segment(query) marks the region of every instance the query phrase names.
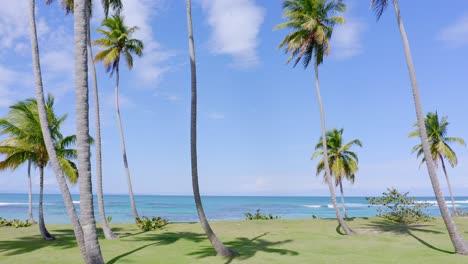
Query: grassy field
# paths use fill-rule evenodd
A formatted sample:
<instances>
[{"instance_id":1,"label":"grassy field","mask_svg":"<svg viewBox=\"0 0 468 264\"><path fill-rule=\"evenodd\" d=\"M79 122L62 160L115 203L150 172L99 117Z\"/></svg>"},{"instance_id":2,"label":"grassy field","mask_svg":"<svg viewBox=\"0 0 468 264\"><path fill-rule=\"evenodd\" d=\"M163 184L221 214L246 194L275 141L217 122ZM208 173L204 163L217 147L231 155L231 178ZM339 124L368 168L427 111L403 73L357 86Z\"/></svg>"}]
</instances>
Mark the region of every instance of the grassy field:
<instances>
[{"instance_id":1,"label":"grassy field","mask_svg":"<svg viewBox=\"0 0 468 264\"><path fill-rule=\"evenodd\" d=\"M404 226L390 223L378 218L371 219L356 219L349 221L351 227L360 234L352 236L341 235L336 229L336 221L320 219L256 221L224 221L212 223L214 230L226 244L239 253L236 258L225 259L215 256L198 223L181 223L169 224L161 230L143 233L131 224L113 224L113 228L121 239L112 241L100 240L103 253L107 263L244 263L410 263L445 263L468 263L468 256L460 256L455 254L441 219L424 225ZM41 239L36 226L18 229L7 227L0 228L0 263L82 263L70 225L49 225L49 229L58 239L54 241L45 241ZM468 238L468 218L457 218L456 222L461 232Z\"/></svg>"}]
</instances>

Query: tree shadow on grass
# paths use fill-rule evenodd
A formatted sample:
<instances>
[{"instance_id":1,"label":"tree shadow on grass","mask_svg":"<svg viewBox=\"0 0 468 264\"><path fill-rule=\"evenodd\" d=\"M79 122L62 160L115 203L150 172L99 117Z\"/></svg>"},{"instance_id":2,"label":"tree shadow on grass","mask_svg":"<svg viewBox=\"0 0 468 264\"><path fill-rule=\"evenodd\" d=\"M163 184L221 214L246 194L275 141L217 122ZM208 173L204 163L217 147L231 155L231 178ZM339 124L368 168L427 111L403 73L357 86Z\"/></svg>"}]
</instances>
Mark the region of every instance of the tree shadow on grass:
<instances>
[{"instance_id":1,"label":"tree shadow on grass","mask_svg":"<svg viewBox=\"0 0 468 264\"><path fill-rule=\"evenodd\" d=\"M145 248L150 246L158 244L158 242L154 242L156 243L151 243L137 248L115 257L108 261L107 264L111 264L115 263L122 258L132 254Z\"/></svg>"},{"instance_id":2,"label":"tree shadow on grass","mask_svg":"<svg viewBox=\"0 0 468 264\"><path fill-rule=\"evenodd\" d=\"M156 242L159 245L169 245L175 243L180 240L187 240L195 243L199 243L205 240L207 240L206 235L201 233L187 232L165 232L161 233L153 234L149 234L142 236L134 237L133 240L140 241Z\"/></svg>"},{"instance_id":3,"label":"tree shadow on grass","mask_svg":"<svg viewBox=\"0 0 468 264\"><path fill-rule=\"evenodd\" d=\"M59 250L63 249L67 249L77 247L76 239L72 230L62 229L64 230L52 230L52 232L56 238L56 240L47 241L42 238L40 234L31 236L20 237L13 239L15 240L0 241L0 252L7 256L11 256L23 254L27 253L47 247L53 247Z\"/></svg>"},{"instance_id":4,"label":"tree shadow on grass","mask_svg":"<svg viewBox=\"0 0 468 264\"><path fill-rule=\"evenodd\" d=\"M402 235L406 234L412 237L419 242L425 246L431 249L441 252L449 254L455 254L454 251L445 250L434 246L416 235L417 232L435 234L445 234L442 232L422 227L430 227L431 225L426 224L412 225L402 224L389 221L385 220L376 220L366 225L375 230L397 234L402 234Z\"/></svg>"},{"instance_id":5,"label":"tree shadow on grass","mask_svg":"<svg viewBox=\"0 0 468 264\"><path fill-rule=\"evenodd\" d=\"M267 235L269 233L265 233L254 238L250 239L243 237L236 238L235 240L225 243L226 246L232 249L238 253L238 255L227 257L225 264L231 263L235 258L241 260L245 260L251 258L255 256L257 252L261 252L272 253L283 255L289 255L294 256L300 254L296 251L285 249L277 248L273 248L273 246L279 246L290 242L293 240L286 240L273 242L260 238ZM200 258L208 257L216 255L216 253L212 247L213 246L205 246L199 250L188 254Z\"/></svg>"}]
</instances>

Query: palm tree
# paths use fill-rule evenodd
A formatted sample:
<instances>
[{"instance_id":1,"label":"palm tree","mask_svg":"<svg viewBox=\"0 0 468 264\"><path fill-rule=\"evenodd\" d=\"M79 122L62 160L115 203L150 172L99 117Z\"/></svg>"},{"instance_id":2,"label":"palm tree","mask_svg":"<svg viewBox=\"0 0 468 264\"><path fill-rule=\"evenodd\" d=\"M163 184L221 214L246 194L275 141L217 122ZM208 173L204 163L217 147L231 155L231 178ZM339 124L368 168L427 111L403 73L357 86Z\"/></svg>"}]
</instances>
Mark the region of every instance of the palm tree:
<instances>
[{"instance_id":1,"label":"palm tree","mask_svg":"<svg viewBox=\"0 0 468 264\"><path fill-rule=\"evenodd\" d=\"M91 42L90 24L88 20L88 40L87 45L89 63L91 70L91 74L93 81L93 88L95 123L95 133L96 155L96 171L97 193L99 214L105 238L110 240L118 238L116 234L112 232L106 217L104 205L104 199L102 183L102 157L101 138L100 115L100 110L98 86L96 70ZM107 19L109 9L113 9L119 14L123 6L120 0L102 0L105 15ZM62 7L67 14L73 13L74 7L74 0L62 0L61 3ZM88 19L89 20L92 14L92 0L88 0ZM50 4L54 0L46 0L46 4Z\"/></svg>"},{"instance_id":2,"label":"palm tree","mask_svg":"<svg viewBox=\"0 0 468 264\"><path fill-rule=\"evenodd\" d=\"M355 233L347 226L340 213L336 199L334 186L331 180L330 167L328 163L328 152L326 144L326 132L325 117L320 89L318 67L323 61L324 56L328 55L330 51L330 41L335 24L344 24L344 18L336 15L344 12L346 7L343 1L339 0L285 0L283 4L284 14L288 21L277 25L274 29L290 28L293 32L287 35L280 44L278 48L284 48L286 53L290 53L287 63L294 61L294 67L302 60L304 68L308 67L312 60L314 64L315 74L315 85L320 111L322 135L323 154L324 158L325 176L327 180L332 201L339 223L347 235Z\"/></svg>"},{"instance_id":3,"label":"palm tree","mask_svg":"<svg viewBox=\"0 0 468 264\"><path fill-rule=\"evenodd\" d=\"M190 57L191 75L191 149L191 157L192 179L192 183L195 203L201 224L208 238L215 250L218 256L234 256L236 253L224 245L217 237L213 231L205 215L200 195L198 180L197 139L197 92L196 67L195 48L194 43L192 23L191 4L191 0L187 0L186 3L187 13L188 33Z\"/></svg>"},{"instance_id":4,"label":"palm tree","mask_svg":"<svg viewBox=\"0 0 468 264\"><path fill-rule=\"evenodd\" d=\"M127 27L124 23L124 18L118 14L111 17L103 20L102 26L108 29L107 30L101 29L96 30L105 37L94 41L92 43L105 49L96 54L95 61L102 61L104 66L111 76L112 76L115 71L116 76L115 97L115 105L118 122L123 154L123 160L127 178L130 200L133 214L135 221L138 219L138 215L134 199L129 167L127 157L124 135L120 113L119 100L119 67L121 55L125 57L128 69L133 69L133 59L132 54L135 54L141 58L144 47L143 42L137 39L132 39L131 36L139 27Z\"/></svg>"},{"instance_id":5,"label":"palm tree","mask_svg":"<svg viewBox=\"0 0 468 264\"><path fill-rule=\"evenodd\" d=\"M43 195L44 169L49 162L49 158L44 141L40 125L37 107L37 101L32 99L20 102L10 107L11 110L6 118L0 119L0 134L10 136L0 143L0 153L6 156L4 160L0 162L0 170L4 170L9 168L14 170L24 163L28 162L28 173L30 170L31 163L38 167L40 172L39 218L39 227L42 237L47 240L51 240L55 239L46 229L43 216ZM60 127L67 116L57 117L53 110L54 101L53 97L49 95L46 105L48 120L51 127L51 132L60 164L62 169L72 184L76 183L78 176L76 166L70 159L76 159L76 150L67 148L75 142L75 136L63 137L60 131Z\"/></svg>"},{"instance_id":6,"label":"palm tree","mask_svg":"<svg viewBox=\"0 0 468 264\"><path fill-rule=\"evenodd\" d=\"M456 209L453 193L445 165L444 159L448 160L449 164L453 167L457 166L458 160L456 154L449 145L451 143L458 143L463 146L466 146L465 142L462 138L456 137L450 137L446 136L449 123L447 122L448 116L443 117L440 121L437 112L434 113L430 112L425 116L425 125L428 137L432 159L436 167L438 166L438 160L440 160L445 175L451 199L454 216L458 215L458 211ZM418 158L424 154L421 143L413 147L412 153L416 152ZM411 137L419 137L419 130L415 130L408 135ZM421 162L421 166L425 162L425 158L423 157ZM418 127L416 123L414 127Z\"/></svg>"},{"instance_id":7,"label":"palm tree","mask_svg":"<svg viewBox=\"0 0 468 264\"><path fill-rule=\"evenodd\" d=\"M28 194L28 209L29 217L28 221L32 223L35 223L35 221L33 217L32 202L32 189L31 170L31 162L32 161L28 160L28 167L27 171L28 177L28 185L29 189Z\"/></svg>"},{"instance_id":8,"label":"palm tree","mask_svg":"<svg viewBox=\"0 0 468 264\"><path fill-rule=\"evenodd\" d=\"M55 150L55 147L49 126L43 88L41 71L39 53L39 48L37 38L37 32L35 18L35 0L30 0L29 16L30 20L30 35L32 52L33 70L35 82L36 94L36 98L38 106L38 111L41 127L43 133L44 141L50 161L57 179L57 182L61 191L67 212L71 220L75 236L80 249L81 255L86 264L91 262L85 242L85 238L81 224L74 206L71 194L68 188L64 174L61 168L60 163Z\"/></svg>"},{"instance_id":9,"label":"palm tree","mask_svg":"<svg viewBox=\"0 0 468 264\"><path fill-rule=\"evenodd\" d=\"M453 245L457 254L468 255L468 247L462 235L458 231L456 226L450 214L440 187L434 162L432 158L425 125L420 95L414 66L411 54L409 43L403 22L400 13L398 0L393 0L394 7L397 21L404 47L405 56L410 78L419 132L421 143L428 172L439 208ZM391 0L371 0L371 6L376 13L378 19L380 18Z\"/></svg>"},{"instance_id":10,"label":"palm tree","mask_svg":"<svg viewBox=\"0 0 468 264\"><path fill-rule=\"evenodd\" d=\"M356 173L358 169L358 157L356 153L349 150L353 146L357 146L362 147L361 140L355 139L343 145L343 140L342 136L344 129L337 130L336 128L326 133L326 138L330 170L335 180L335 185L340 187L342 206L343 211L346 218L349 218L345 208L344 195L342 182L344 177L352 183L354 183ZM316 152L313 154L312 159L323 155L323 150L322 139L321 137L315 148ZM321 174L324 170L324 161L322 157L317 166L317 175Z\"/></svg>"},{"instance_id":11,"label":"palm tree","mask_svg":"<svg viewBox=\"0 0 468 264\"><path fill-rule=\"evenodd\" d=\"M85 245L88 258L91 263L105 263L101 252L96 229L96 224L94 214L92 186L90 157L89 114L88 81L88 65L87 50L89 22L88 12L89 14L89 0L76 0L74 3L74 22L75 44L75 78L76 110L77 143L78 157L78 166L80 178L79 180L80 186L80 201L82 228L86 243Z\"/></svg>"}]
</instances>

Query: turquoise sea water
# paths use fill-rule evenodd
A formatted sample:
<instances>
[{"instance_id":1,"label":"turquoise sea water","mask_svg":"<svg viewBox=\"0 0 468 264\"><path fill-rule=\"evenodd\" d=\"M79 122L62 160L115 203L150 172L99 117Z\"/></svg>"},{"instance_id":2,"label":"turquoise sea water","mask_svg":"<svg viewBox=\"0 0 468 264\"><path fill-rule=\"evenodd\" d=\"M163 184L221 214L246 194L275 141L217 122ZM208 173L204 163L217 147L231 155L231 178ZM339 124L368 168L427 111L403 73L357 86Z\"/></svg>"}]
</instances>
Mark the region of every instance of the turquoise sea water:
<instances>
[{"instance_id":1,"label":"turquoise sea water","mask_svg":"<svg viewBox=\"0 0 468 264\"><path fill-rule=\"evenodd\" d=\"M250 212L254 213L256 209L261 209L261 213L277 215L284 219L303 218L311 218L313 214L320 218L329 218L336 217L329 197L287 197L277 196L273 197L251 196L207 196L202 198L206 214L210 220L235 220L244 219L244 212ZM192 196L167 196L137 195L135 197L138 211L140 216L161 216L168 219L172 222L186 222L199 221ZM0 194L0 217L9 218L27 219L28 213L28 194ZM125 223L132 222L132 216L128 195L105 195L105 206L107 216L112 216L112 222ZM70 223L60 194L45 194L44 201L45 219L46 223ZM370 206L364 197L345 197L347 210L350 217L367 217L376 215L375 207ZM426 210L431 215L438 216L439 212L433 197L416 197L420 201L427 201L434 204ZM468 211L468 197L456 197L457 208ZM33 213L37 221L37 209L38 195L33 195ZM74 194L73 199L76 206L79 210L79 196ZM98 209L95 198L96 210Z\"/></svg>"}]
</instances>

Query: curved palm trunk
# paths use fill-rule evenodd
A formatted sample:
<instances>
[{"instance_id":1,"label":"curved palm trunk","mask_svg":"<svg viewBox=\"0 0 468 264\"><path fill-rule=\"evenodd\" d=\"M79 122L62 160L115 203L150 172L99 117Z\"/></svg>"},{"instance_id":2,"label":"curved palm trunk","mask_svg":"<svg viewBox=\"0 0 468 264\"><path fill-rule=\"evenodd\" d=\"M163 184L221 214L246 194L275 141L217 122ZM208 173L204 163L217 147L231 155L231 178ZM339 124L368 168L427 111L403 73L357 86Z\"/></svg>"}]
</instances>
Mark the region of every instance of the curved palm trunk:
<instances>
[{"instance_id":1,"label":"curved palm trunk","mask_svg":"<svg viewBox=\"0 0 468 264\"><path fill-rule=\"evenodd\" d=\"M94 264L104 263L98 239L94 214L90 157L89 122L88 73L87 51L89 20L87 15L88 11L88 0L74 0L74 7L75 17L74 21L75 43L75 86L76 102L77 154L77 158L79 177L80 199L80 207L82 228L85 240L86 251L90 262Z\"/></svg>"},{"instance_id":2,"label":"curved palm trunk","mask_svg":"<svg viewBox=\"0 0 468 264\"><path fill-rule=\"evenodd\" d=\"M32 53L34 78L35 80L36 94L36 98L38 105L38 112L40 120L41 128L49 157L52 166L57 179L57 182L60 188L66 208L72 224L75 236L77 240L83 260L88 263L88 257L85 245L83 231L74 206L71 194L70 193L62 170L59 163L49 128L44 97L41 73L37 35L35 17L35 0L30 0L30 8L29 12L30 22L30 33Z\"/></svg>"},{"instance_id":3,"label":"curved palm trunk","mask_svg":"<svg viewBox=\"0 0 468 264\"><path fill-rule=\"evenodd\" d=\"M342 183L342 181L340 178L339 183L341 196L342 208L343 212L345 216L345 218L349 218L347 214L347 212L345 206L344 195Z\"/></svg>"},{"instance_id":4,"label":"curved palm trunk","mask_svg":"<svg viewBox=\"0 0 468 264\"><path fill-rule=\"evenodd\" d=\"M413 62L409 44L404 26L400 14L400 12L397 0L393 0L397 21L403 42L405 55L411 83L417 118L418 127L420 132L421 142L428 172L440 211L453 245L457 254L468 255L468 247L462 235L458 231L456 226L451 216L440 188L440 184L437 176L434 162L432 159L428 142L421 101Z\"/></svg>"},{"instance_id":5,"label":"curved palm trunk","mask_svg":"<svg viewBox=\"0 0 468 264\"><path fill-rule=\"evenodd\" d=\"M458 216L458 211L456 208L454 197L451 186L450 182L446 169L443 157L439 155L444 173L447 183L447 184L449 191L450 194L453 211L453 216Z\"/></svg>"},{"instance_id":6,"label":"curved palm trunk","mask_svg":"<svg viewBox=\"0 0 468 264\"><path fill-rule=\"evenodd\" d=\"M217 237L211 228L204 212L199 190L197 160L197 133L196 129L197 123L197 91L196 72L195 51L193 34L191 10L191 1L187 0L187 17L189 41L191 73L191 106L191 156L192 178L192 182L194 197L198 215L202 226L208 238L215 250L218 256L231 256L236 254L235 252L225 246Z\"/></svg>"},{"instance_id":7,"label":"curved palm trunk","mask_svg":"<svg viewBox=\"0 0 468 264\"><path fill-rule=\"evenodd\" d=\"M131 181L130 170L129 170L127 157L125 141L123 128L120 114L119 99L119 62L117 62L117 65L115 71L116 71L116 75L115 98L115 104L116 112L118 123L120 135L123 155L123 161L127 178L128 188L133 215L136 223L139 217L137 211L134 198L132 185Z\"/></svg>"},{"instance_id":8,"label":"curved palm trunk","mask_svg":"<svg viewBox=\"0 0 468 264\"><path fill-rule=\"evenodd\" d=\"M28 160L28 181L29 185L28 202L29 215L29 219L28 221L32 223L35 223L33 216L32 203L32 188L31 171L31 160Z\"/></svg>"},{"instance_id":9,"label":"curved palm trunk","mask_svg":"<svg viewBox=\"0 0 468 264\"><path fill-rule=\"evenodd\" d=\"M338 221L341 226L346 234L349 235L356 233L349 228L340 213L336 198L334 186L331 176L328 159L328 154L326 140L326 133L325 118L319 83L319 77L317 60L315 59L314 67L315 71L315 82L316 90L320 112L321 121L322 139L323 154L324 164L325 170L326 180L328 184L333 206L335 210Z\"/></svg>"},{"instance_id":10,"label":"curved palm trunk","mask_svg":"<svg viewBox=\"0 0 468 264\"><path fill-rule=\"evenodd\" d=\"M98 90L97 77L93 54L92 51L91 39L90 30L90 24L88 23L87 35L88 35L87 47L88 51L88 58L90 63L93 82L94 107L95 121L95 134L96 156L96 172L97 188L97 192L99 215L101 222L105 238L111 240L119 237L111 231L105 214L104 201L102 181L102 163L101 140L100 117L99 97Z\"/></svg>"},{"instance_id":11,"label":"curved palm trunk","mask_svg":"<svg viewBox=\"0 0 468 264\"><path fill-rule=\"evenodd\" d=\"M51 235L48 231L45 226L43 212L43 193L44 183L43 185L44 179L44 167L41 166L39 169L40 171L40 185L39 204L39 229L42 237L46 240L53 240L56 238L55 237Z\"/></svg>"}]
</instances>

